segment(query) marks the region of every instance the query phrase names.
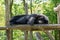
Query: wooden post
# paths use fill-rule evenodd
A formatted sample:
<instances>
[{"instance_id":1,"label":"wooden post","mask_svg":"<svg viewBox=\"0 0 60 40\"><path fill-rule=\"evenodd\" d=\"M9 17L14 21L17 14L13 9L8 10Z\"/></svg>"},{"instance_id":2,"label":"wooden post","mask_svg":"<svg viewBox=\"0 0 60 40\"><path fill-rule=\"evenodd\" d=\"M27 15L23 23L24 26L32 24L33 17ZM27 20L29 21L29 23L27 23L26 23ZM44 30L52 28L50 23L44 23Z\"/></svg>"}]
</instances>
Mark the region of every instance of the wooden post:
<instances>
[{"instance_id":1,"label":"wooden post","mask_svg":"<svg viewBox=\"0 0 60 40\"><path fill-rule=\"evenodd\" d=\"M6 30L7 40L13 40L13 37L12 30Z\"/></svg>"},{"instance_id":2,"label":"wooden post","mask_svg":"<svg viewBox=\"0 0 60 40\"><path fill-rule=\"evenodd\" d=\"M26 14L27 16L28 14L28 4L24 1L26 0L23 0L24 9Z\"/></svg>"},{"instance_id":3,"label":"wooden post","mask_svg":"<svg viewBox=\"0 0 60 40\"><path fill-rule=\"evenodd\" d=\"M28 15L28 5L29 4L25 3L25 8L24 6L25 10L26 15Z\"/></svg>"},{"instance_id":4,"label":"wooden post","mask_svg":"<svg viewBox=\"0 0 60 40\"><path fill-rule=\"evenodd\" d=\"M28 31L24 31L24 36L25 36L24 40L28 40Z\"/></svg>"},{"instance_id":5,"label":"wooden post","mask_svg":"<svg viewBox=\"0 0 60 40\"><path fill-rule=\"evenodd\" d=\"M23 3L24 6L25 14L28 15L28 4L24 1L26 0L23 0L24 5ZM28 40L28 31L24 31L24 36L25 36L24 40Z\"/></svg>"},{"instance_id":6,"label":"wooden post","mask_svg":"<svg viewBox=\"0 0 60 40\"><path fill-rule=\"evenodd\" d=\"M33 40L33 31L30 31L30 40Z\"/></svg>"},{"instance_id":7,"label":"wooden post","mask_svg":"<svg viewBox=\"0 0 60 40\"><path fill-rule=\"evenodd\" d=\"M33 31L30 31L30 40L33 40ZM30 0L30 11L32 15L32 0Z\"/></svg>"},{"instance_id":8,"label":"wooden post","mask_svg":"<svg viewBox=\"0 0 60 40\"><path fill-rule=\"evenodd\" d=\"M50 39L51 40L55 40L55 39L52 34L48 31L44 31Z\"/></svg>"},{"instance_id":9,"label":"wooden post","mask_svg":"<svg viewBox=\"0 0 60 40\"><path fill-rule=\"evenodd\" d=\"M32 15L32 0L30 0L30 9Z\"/></svg>"},{"instance_id":10,"label":"wooden post","mask_svg":"<svg viewBox=\"0 0 60 40\"><path fill-rule=\"evenodd\" d=\"M60 24L60 10L57 14L58 20L58 24ZM59 40L60 40L60 30L58 30L59 32Z\"/></svg>"},{"instance_id":11,"label":"wooden post","mask_svg":"<svg viewBox=\"0 0 60 40\"><path fill-rule=\"evenodd\" d=\"M58 5L56 5L58 6L54 8L54 11L58 12L57 13L57 21L59 25L60 23L60 4ZM60 40L60 30L57 32L59 32L58 36L59 34L59 40Z\"/></svg>"},{"instance_id":12,"label":"wooden post","mask_svg":"<svg viewBox=\"0 0 60 40\"><path fill-rule=\"evenodd\" d=\"M10 26L9 23L11 10L10 9L10 5L12 1L13 0L5 0L5 10L6 22L6 26L9 27ZM10 30L6 30L7 36L7 40L12 40L12 31Z\"/></svg>"},{"instance_id":13,"label":"wooden post","mask_svg":"<svg viewBox=\"0 0 60 40\"><path fill-rule=\"evenodd\" d=\"M36 39L39 40L44 40L39 32L36 32Z\"/></svg>"}]
</instances>

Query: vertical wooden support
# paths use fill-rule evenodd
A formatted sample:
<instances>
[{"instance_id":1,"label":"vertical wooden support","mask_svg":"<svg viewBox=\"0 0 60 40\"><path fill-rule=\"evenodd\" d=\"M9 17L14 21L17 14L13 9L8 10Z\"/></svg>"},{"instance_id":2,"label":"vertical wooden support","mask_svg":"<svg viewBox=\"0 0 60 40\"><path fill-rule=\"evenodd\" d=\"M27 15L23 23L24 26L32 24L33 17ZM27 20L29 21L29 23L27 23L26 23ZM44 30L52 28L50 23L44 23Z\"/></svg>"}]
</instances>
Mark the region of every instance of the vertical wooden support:
<instances>
[{"instance_id":1,"label":"vertical wooden support","mask_svg":"<svg viewBox=\"0 0 60 40\"><path fill-rule=\"evenodd\" d=\"M56 5L58 6L54 8L54 11L58 12L57 13L57 21L59 25L60 23L60 4L58 5ZM59 29L59 33L58 36L59 34L59 39L57 40L60 40L60 31Z\"/></svg>"},{"instance_id":2,"label":"vertical wooden support","mask_svg":"<svg viewBox=\"0 0 60 40\"><path fill-rule=\"evenodd\" d=\"M36 39L39 40L44 40L39 32L36 32Z\"/></svg>"},{"instance_id":3,"label":"vertical wooden support","mask_svg":"<svg viewBox=\"0 0 60 40\"><path fill-rule=\"evenodd\" d=\"M26 14L27 16L28 14L28 4L24 1L26 0L23 0L24 9ZM24 40L28 40L28 31L24 31L24 36L25 36Z\"/></svg>"},{"instance_id":4,"label":"vertical wooden support","mask_svg":"<svg viewBox=\"0 0 60 40\"><path fill-rule=\"evenodd\" d=\"M30 0L30 9L32 15L32 0Z\"/></svg>"},{"instance_id":5,"label":"vertical wooden support","mask_svg":"<svg viewBox=\"0 0 60 40\"><path fill-rule=\"evenodd\" d=\"M58 20L58 24L60 24L60 12L59 10L57 14ZM58 30L59 32L59 40L60 40L60 30Z\"/></svg>"},{"instance_id":6,"label":"vertical wooden support","mask_svg":"<svg viewBox=\"0 0 60 40\"><path fill-rule=\"evenodd\" d=\"M41 30L45 33L46 33L46 34L50 39L51 40L56 40L54 38L49 31L45 31L44 28L40 27ZM36 36L37 40L43 40L42 36L41 36L40 32L36 32Z\"/></svg>"},{"instance_id":7,"label":"vertical wooden support","mask_svg":"<svg viewBox=\"0 0 60 40\"><path fill-rule=\"evenodd\" d=\"M5 0L5 10L6 14L5 12L6 18L6 26L9 27L10 26L9 23L11 10L10 9L10 5L12 0ZM12 40L12 31L10 30L6 30L7 38L7 40Z\"/></svg>"},{"instance_id":8,"label":"vertical wooden support","mask_svg":"<svg viewBox=\"0 0 60 40\"><path fill-rule=\"evenodd\" d=\"M13 37L12 30L6 30L7 38L7 40L13 40Z\"/></svg>"},{"instance_id":9,"label":"vertical wooden support","mask_svg":"<svg viewBox=\"0 0 60 40\"><path fill-rule=\"evenodd\" d=\"M5 0L5 10L6 14L5 12L6 22L6 26L9 26L10 14L10 5L9 0Z\"/></svg>"},{"instance_id":10,"label":"vertical wooden support","mask_svg":"<svg viewBox=\"0 0 60 40\"><path fill-rule=\"evenodd\" d=\"M24 1L26 0L23 0L24 9L26 14L27 16L28 14L28 4Z\"/></svg>"},{"instance_id":11,"label":"vertical wooden support","mask_svg":"<svg viewBox=\"0 0 60 40\"><path fill-rule=\"evenodd\" d=\"M33 40L33 31L30 31L30 40Z\"/></svg>"},{"instance_id":12,"label":"vertical wooden support","mask_svg":"<svg viewBox=\"0 0 60 40\"><path fill-rule=\"evenodd\" d=\"M59 25L60 23L60 11L58 11L57 16L57 21ZM58 36L57 40L60 40L60 30L58 30Z\"/></svg>"},{"instance_id":13,"label":"vertical wooden support","mask_svg":"<svg viewBox=\"0 0 60 40\"><path fill-rule=\"evenodd\" d=\"M23 4L25 8L25 0L23 0Z\"/></svg>"},{"instance_id":14,"label":"vertical wooden support","mask_svg":"<svg viewBox=\"0 0 60 40\"><path fill-rule=\"evenodd\" d=\"M30 31L30 40L33 40L33 31ZM30 0L30 9L32 15L32 0Z\"/></svg>"},{"instance_id":15,"label":"vertical wooden support","mask_svg":"<svg viewBox=\"0 0 60 40\"><path fill-rule=\"evenodd\" d=\"M24 40L28 40L28 31L24 31L24 36L25 36Z\"/></svg>"},{"instance_id":16,"label":"vertical wooden support","mask_svg":"<svg viewBox=\"0 0 60 40\"><path fill-rule=\"evenodd\" d=\"M24 6L25 10L26 15L28 15L28 5L29 4L25 3L25 8Z\"/></svg>"},{"instance_id":17,"label":"vertical wooden support","mask_svg":"<svg viewBox=\"0 0 60 40\"><path fill-rule=\"evenodd\" d=\"M25 10L26 15L28 15L28 6L26 2L25 4L25 8L24 6ZM25 40L28 40L28 31L26 31L24 32L25 36Z\"/></svg>"},{"instance_id":18,"label":"vertical wooden support","mask_svg":"<svg viewBox=\"0 0 60 40\"><path fill-rule=\"evenodd\" d=\"M54 40L56 39L52 36L54 35L50 35L52 34L48 31L45 31L45 32L50 39L50 40Z\"/></svg>"}]
</instances>

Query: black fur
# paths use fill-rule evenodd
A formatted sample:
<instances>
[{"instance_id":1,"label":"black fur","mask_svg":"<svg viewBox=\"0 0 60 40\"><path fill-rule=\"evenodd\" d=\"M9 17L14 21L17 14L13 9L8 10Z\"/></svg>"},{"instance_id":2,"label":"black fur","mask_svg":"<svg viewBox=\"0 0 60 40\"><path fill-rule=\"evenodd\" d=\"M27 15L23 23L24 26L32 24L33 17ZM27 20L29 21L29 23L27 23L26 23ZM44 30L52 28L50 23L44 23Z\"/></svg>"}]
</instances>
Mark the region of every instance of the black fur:
<instances>
[{"instance_id":1,"label":"black fur","mask_svg":"<svg viewBox=\"0 0 60 40\"><path fill-rule=\"evenodd\" d=\"M38 24L48 24L48 18L46 16L42 15L33 14L31 15L18 15L13 17L10 21L10 25L17 24L31 24L29 25Z\"/></svg>"}]
</instances>

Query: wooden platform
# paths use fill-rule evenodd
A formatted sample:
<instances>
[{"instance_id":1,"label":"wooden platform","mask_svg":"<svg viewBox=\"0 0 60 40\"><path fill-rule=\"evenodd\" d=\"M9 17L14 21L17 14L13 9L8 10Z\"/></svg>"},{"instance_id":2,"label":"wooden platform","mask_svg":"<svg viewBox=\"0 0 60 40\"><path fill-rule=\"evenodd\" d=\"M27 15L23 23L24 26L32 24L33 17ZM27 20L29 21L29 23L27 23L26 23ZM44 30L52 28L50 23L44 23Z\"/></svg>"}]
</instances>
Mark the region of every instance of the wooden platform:
<instances>
[{"instance_id":1,"label":"wooden platform","mask_svg":"<svg viewBox=\"0 0 60 40\"><path fill-rule=\"evenodd\" d=\"M34 31L43 29L46 30L57 30L55 29L60 30L60 24L36 24L32 26L30 25L14 25L7 27L0 27L0 30L6 30L13 29L17 29L18 31L18 29L22 30L26 30L30 31L28 30Z\"/></svg>"}]
</instances>

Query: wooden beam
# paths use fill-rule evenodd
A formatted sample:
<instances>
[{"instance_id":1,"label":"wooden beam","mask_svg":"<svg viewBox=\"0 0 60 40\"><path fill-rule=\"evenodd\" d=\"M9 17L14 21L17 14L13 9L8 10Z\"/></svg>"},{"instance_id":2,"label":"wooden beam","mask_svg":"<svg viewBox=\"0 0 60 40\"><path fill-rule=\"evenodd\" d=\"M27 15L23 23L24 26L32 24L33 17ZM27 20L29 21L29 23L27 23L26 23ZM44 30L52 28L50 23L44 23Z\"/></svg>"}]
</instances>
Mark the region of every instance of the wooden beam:
<instances>
[{"instance_id":1,"label":"wooden beam","mask_svg":"<svg viewBox=\"0 0 60 40\"><path fill-rule=\"evenodd\" d=\"M60 24L43 24L39 25L41 24L37 24L32 26L30 25L14 25L7 27L0 27L0 30L7 30L11 29L15 29L19 30L17 29L24 30L28 30L29 31L30 30L35 31L43 29L46 30L57 30L55 29L60 30Z\"/></svg>"},{"instance_id":2,"label":"wooden beam","mask_svg":"<svg viewBox=\"0 0 60 40\"><path fill-rule=\"evenodd\" d=\"M48 30L52 30L59 29L60 31L60 24L37 24L32 26L30 25L14 25L10 28L13 29L11 28L16 29L27 30L42 30L40 29Z\"/></svg>"}]
</instances>

